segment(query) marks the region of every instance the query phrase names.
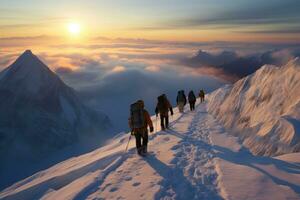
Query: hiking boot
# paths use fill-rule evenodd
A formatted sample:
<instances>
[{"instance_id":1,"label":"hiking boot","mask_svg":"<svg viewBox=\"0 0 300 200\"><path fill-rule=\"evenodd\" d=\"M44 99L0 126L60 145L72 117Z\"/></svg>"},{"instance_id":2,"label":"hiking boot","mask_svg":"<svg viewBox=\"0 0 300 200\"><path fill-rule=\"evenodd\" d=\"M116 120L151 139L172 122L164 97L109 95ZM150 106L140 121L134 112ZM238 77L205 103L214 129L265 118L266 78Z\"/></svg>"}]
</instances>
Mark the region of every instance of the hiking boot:
<instances>
[{"instance_id":1,"label":"hiking boot","mask_svg":"<svg viewBox=\"0 0 300 200\"><path fill-rule=\"evenodd\" d=\"M142 147L138 149L137 150L138 155L142 155L143 153L143 148Z\"/></svg>"},{"instance_id":2,"label":"hiking boot","mask_svg":"<svg viewBox=\"0 0 300 200\"><path fill-rule=\"evenodd\" d=\"M144 146L142 150L143 155L144 154L147 154L147 146Z\"/></svg>"}]
</instances>

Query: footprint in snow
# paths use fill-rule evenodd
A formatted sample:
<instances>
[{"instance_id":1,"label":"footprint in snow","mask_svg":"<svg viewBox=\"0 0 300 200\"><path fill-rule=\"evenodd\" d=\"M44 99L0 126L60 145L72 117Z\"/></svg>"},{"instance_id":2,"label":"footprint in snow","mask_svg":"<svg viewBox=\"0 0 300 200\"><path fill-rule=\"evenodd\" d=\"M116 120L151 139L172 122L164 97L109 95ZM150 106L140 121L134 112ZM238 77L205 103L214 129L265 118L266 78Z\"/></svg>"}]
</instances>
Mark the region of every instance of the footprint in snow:
<instances>
[{"instance_id":1,"label":"footprint in snow","mask_svg":"<svg viewBox=\"0 0 300 200\"><path fill-rule=\"evenodd\" d=\"M132 177L128 176L124 178L125 181L129 181L132 180Z\"/></svg>"},{"instance_id":2,"label":"footprint in snow","mask_svg":"<svg viewBox=\"0 0 300 200\"><path fill-rule=\"evenodd\" d=\"M110 192L114 192L118 190L118 188L116 187L114 187L110 189Z\"/></svg>"},{"instance_id":3,"label":"footprint in snow","mask_svg":"<svg viewBox=\"0 0 300 200\"><path fill-rule=\"evenodd\" d=\"M172 147L171 150L176 150L181 147L180 146L180 145L176 145Z\"/></svg>"},{"instance_id":4,"label":"footprint in snow","mask_svg":"<svg viewBox=\"0 0 300 200\"><path fill-rule=\"evenodd\" d=\"M140 182L136 182L131 185L135 187L141 184Z\"/></svg>"}]
</instances>

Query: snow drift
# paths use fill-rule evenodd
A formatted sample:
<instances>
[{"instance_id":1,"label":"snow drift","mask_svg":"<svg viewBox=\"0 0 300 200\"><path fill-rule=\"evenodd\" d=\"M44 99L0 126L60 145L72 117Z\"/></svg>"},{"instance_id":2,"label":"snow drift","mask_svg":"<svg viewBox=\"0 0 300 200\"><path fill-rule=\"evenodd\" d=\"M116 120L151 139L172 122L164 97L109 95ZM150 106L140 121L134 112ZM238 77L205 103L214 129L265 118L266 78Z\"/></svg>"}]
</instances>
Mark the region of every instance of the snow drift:
<instances>
[{"instance_id":1,"label":"snow drift","mask_svg":"<svg viewBox=\"0 0 300 200\"><path fill-rule=\"evenodd\" d=\"M264 66L254 73L238 81L232 85L227 85L217 90L209 95L208 109L216 118L222 122L227 129L231 129L235 135L242 139L243 143L255 154L260 155L277 155L292 152L300 152L300 94L299 90L300 86L300 59L296 58L284 66L279 67L268 65Z\"/></svg>"}]
</instances>

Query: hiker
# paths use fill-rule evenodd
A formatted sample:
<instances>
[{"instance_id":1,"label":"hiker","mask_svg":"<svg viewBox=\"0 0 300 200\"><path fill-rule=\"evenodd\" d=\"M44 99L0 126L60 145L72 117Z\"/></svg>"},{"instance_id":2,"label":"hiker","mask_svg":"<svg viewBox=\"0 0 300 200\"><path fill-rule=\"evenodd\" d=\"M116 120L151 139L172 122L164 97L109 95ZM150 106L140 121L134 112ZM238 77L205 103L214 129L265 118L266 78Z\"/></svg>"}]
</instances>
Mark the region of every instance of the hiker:
<instances>
[{"instance_id":1,"label":"hiker","mask_svg":"<svg viewBox=\"0 0 300 200\"><path fill-rule=\"evenodd\" d=\"M172 116L173 114L173 110L171 105L165 94L163 94L157 98L158 102L157 103L156 110L155 108L156 117L160 114L161 125L161 129L163 130L168 129L169 123L169 110Z\"/></svg>"},{"instance_id":2,"label":"hiker","mask_svg":"<svg viewBox=\"0 0 300 200\"><path fill-rule=\"evenodd\" d=\"M193 91L191 90L188 95L188 102L189 100L190 109L191 111L195 110L196 97Z\"/></svg>"},{"instance_id":3,"label":"hiker","mask_svg":"<svg viewBox=\"0 0 300 200\"><path fill-rule=\"evenodd\" d=\"M203 89L201 89L199 95L201 104L203 101L204 103L205 94Z\"/></svg>"},{"instance_id":4,"label":"hiker","mask_svg":"<svg viewBox=\"0 0 300 200\"><path fill-rule=\"evenodd\" d=\"M129 126L131 129L131 134L133 134L134 135L136 139L136 143L137 153L142 156L146 154L147 152L148 135L148 131L147 127L149 126L150 132L153 132L154 128L153 129L153 124L149 114L144 108L144 103L142 100L138 100L138 101L132 104L130 108Z\"/></svg>"},{"instance_id":5,"label":"hiker","mask_svg":"<svg viewBox=\"0 0 300 200\"><path fill-rule=\"evenodd\" d=\"M184 109L184 105L185 106L187 101L186 97L184 93L184 90L179 90L181 91L178 91L177 99L176 100L178 108L180 113L183 113Z\"/></svg>"}]
</instances>

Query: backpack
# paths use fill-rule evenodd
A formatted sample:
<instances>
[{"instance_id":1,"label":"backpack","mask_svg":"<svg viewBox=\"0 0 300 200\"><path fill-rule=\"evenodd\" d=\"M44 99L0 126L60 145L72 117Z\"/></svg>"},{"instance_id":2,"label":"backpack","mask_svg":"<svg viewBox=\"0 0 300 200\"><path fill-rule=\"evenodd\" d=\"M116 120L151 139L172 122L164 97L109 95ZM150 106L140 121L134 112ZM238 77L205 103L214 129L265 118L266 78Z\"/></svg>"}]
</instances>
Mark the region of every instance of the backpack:
<instances>
[{"instance_id":1,"label":"backpack","mask_svg":"<svg viewBox=\"0 0 300 200\"><path fill-rule=\"evenodd\" d=\"M204 97L205 95L204 91L202 90L200 90L200 97Z\"/></svg>"},{"instance_id":2,"label":"backpack","mask_svg":"<svg viewBox=\"0 0 300 200\"><path fill-rule=\"evenodd\" d=\"M132 127L135 128L143 128L145 125L145 123L144 110L141 104L137 102L132 104L131 103L130 109L131 119Z\"/></svg>"},{"instance_id":3,"label":"backpack","mask_svg":"<svg viewBox=\"0 0 300 200\"><path fill-rule=\"evenodd\" d=\"M162 95L157 98L158 100L158 102L157 107L160 112L167 112L169 108L168 105L169 107L166 97L163 95Z\"/></svg>"},{"instance_id":4,"label":"backpack","mask_svg":"<svg viewBox=\"0 0 300 200\"><path fill-rule=\"evenodd\" d=\"M188 98L190 102L196 101L196 98L193 92L190 92Z\"/></svg>"},{"instance_id":5,"label":"backpack","mask_svg":"<svg viewBox=\"0 0 300 200\"><path fill-rule=\"evenodd\" d=\"M185 102L186 100L184 95L184 91L183 90L178 93L177 101L180 102Z\"/></svg>"}]
</instances>

